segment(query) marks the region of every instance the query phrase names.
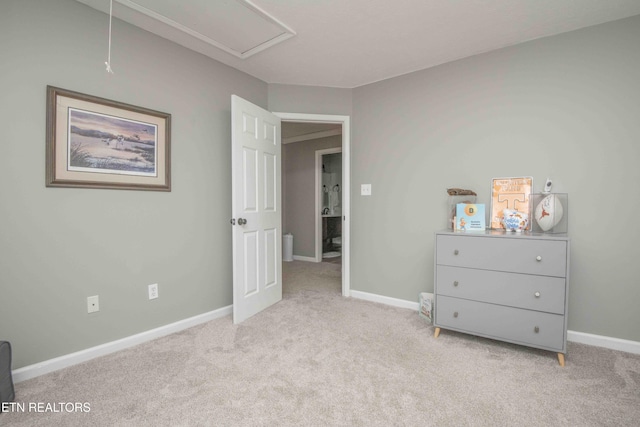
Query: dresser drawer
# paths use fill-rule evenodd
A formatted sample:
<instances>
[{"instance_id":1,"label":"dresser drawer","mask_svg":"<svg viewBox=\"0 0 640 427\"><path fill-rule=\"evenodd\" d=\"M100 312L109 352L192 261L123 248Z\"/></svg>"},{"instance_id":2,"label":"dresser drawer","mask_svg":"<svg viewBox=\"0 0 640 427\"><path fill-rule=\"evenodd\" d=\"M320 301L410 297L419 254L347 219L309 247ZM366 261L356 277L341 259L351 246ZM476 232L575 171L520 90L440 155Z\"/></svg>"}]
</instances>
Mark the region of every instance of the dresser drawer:
<instances>
[{"instance_id":1,"label":"dresser drawer","mask_svg":"<svg viewBox=\"0 0 640 427\"><path fill-rule=\"evenodd\" d=\"M544 276L530 275L437 265L436 270L436 294L493 303L559 314L564 314L565 306L565 278Z\"/></svg>"},{"instance_id":2,"label":"dresser drawer","mask_svg":"<svg viewBox=\"0 0 640 427\"><path fill-rule=\"evenodd\" d=\"M505 341L537 347L560 352L564 352L564 316L468 300L437 295L435 307L435 326Z\"/></svg>"},{"instance_id":3,"label":"dresser drawer","mask_svg":"<svg viewBox=\"0 0 640 427\"><path fill-rule=\"evenodd\" d=\"M463 267L541 275L561 277L565 277L566 273L567 253L566 241L545 240L532 238L500 238L465 235L437 235L436 246L436 264Z\"/></svg>"}]
</instances>

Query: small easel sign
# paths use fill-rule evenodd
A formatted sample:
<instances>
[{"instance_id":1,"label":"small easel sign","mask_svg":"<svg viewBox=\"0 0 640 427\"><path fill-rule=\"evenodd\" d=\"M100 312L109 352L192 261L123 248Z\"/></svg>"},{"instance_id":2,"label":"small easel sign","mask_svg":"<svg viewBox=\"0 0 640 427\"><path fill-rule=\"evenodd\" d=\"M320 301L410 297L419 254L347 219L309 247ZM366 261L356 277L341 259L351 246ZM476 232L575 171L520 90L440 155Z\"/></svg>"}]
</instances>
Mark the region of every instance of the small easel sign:
<instances>
[{"instance_id":1,"label":"small easel sign","mask_svg":"<svg viewBox=\"0 0 640 427\"><path fill-rule=\"evenodd\" d=\"M510 209L529 214L530 212L531 196L533 188L533 177L510 177L508 178L493 178L492 183L491 214L490 220L492 229L505 229L502 222L504 209ZM528 225L526 230L530 230L530 225Z\"/></svg>"}]
</instances>

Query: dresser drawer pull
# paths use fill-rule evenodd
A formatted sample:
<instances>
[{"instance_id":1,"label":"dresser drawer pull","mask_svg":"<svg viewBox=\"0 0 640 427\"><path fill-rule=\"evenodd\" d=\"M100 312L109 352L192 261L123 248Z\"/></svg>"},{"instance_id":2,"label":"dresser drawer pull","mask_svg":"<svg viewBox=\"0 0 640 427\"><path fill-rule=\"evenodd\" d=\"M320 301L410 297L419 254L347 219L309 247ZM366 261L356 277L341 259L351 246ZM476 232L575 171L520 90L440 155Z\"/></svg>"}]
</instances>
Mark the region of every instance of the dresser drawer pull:
<instances>
[{"instance_id":1,"label":"dresser drawer pull","mask_svg":"<svg viewBox=\"0 0 640 427\"><path fill-rule=\"evenodd\" d=\"M456 318L458 317L458 312L457 311L453 313L453 317Z\"/></svg>"},{"instance_id":2,"label":"dresser drawer pull","mask_svg":"<svg viewBox=\"0 0 640 427\"><path fill-rule=\"evenodd\" d=\"M542 259L542 257L541 256L537 256L536 259L539 263Z\"/></svg>"},{"instance_id":3,"label":"dresser drawer pull","mask_svg":"<svg viewBox=\"0 0 640 427\"><path fill-rule=\"evenodd\" d=\"M459 283L458 281L454 281L453 284L454 287L456 287L460 284Z\"/></svg>"},{"instance_id":4,"label":"dresser drawer pull","mask_svg":"<svg viewBox=\"0 0 640 427\"><path fill-rule=\"evenodd\" d=\"M539 333L539 327L537 326L534 327L534 332L537 333Z\"/></svg>"},{"instance_id":5,"label":"dresser drawer pull","mask_svg":"<svg viewBox=\"0 0 640 427\"><path fill-rule=\"evenodd\" d=\"M455 249L454 251L454 255L458 255L459 254L459 250Z\"/></svg>"},{"instance_id":6,"label":"dresser drawer pull","mask_svg":"<svg viewBox=\"0 0 640 427\"><path fill-rule=\"evenodd\" d=\"M539 298L541 294L539 293L541 292L535 292L534 296L537 298Z\"/></svg>"}]
</instances>

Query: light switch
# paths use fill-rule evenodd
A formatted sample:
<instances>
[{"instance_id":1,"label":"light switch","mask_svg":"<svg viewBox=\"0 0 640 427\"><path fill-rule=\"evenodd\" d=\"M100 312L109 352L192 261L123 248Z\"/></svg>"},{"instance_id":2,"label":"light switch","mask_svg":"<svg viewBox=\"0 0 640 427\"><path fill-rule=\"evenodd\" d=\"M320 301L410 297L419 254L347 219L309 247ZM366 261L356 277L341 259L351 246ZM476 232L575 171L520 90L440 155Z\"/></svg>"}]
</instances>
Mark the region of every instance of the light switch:
<instances>
[{"instance_id":1,"label":"light switch","mask_svg":"<svg viewBox=\"0 0 640 427\"><path fill-rule=\"evenodd\" d=\"M361 195L364 196L369 196L373 193L372 192L371 184L361 184Z\"/></svg>"}]
</instances>

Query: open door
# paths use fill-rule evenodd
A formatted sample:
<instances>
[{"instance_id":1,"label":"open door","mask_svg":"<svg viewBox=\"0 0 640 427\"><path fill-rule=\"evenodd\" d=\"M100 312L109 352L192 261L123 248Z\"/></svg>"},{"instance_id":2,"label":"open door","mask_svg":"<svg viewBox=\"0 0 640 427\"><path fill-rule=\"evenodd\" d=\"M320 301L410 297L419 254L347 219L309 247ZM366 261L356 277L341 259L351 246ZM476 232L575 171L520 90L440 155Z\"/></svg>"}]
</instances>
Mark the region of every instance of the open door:
<instances>
[{"instance_id":1,"label":"open door","mask_svg":"<svg viewBox=\"0 0 640 427\"><path fill-rule=\"evenodd\" d=\"M232 188L233 266L233 315L234 323L239 323L277 302L282 299L282 269L281 190L281 119L269 112L239 97L232 95Z\"/></svg>"}]
</instances>

